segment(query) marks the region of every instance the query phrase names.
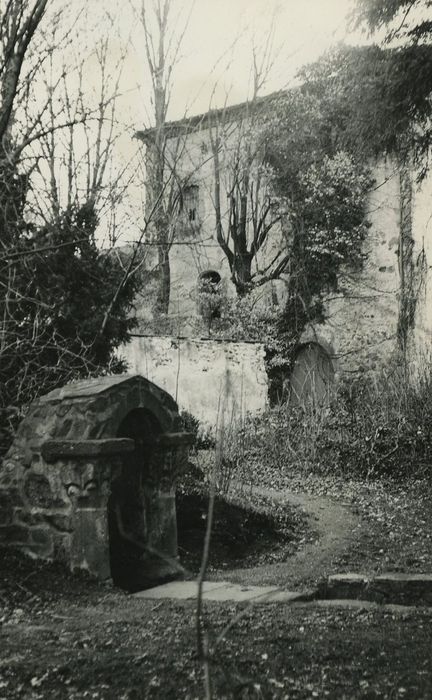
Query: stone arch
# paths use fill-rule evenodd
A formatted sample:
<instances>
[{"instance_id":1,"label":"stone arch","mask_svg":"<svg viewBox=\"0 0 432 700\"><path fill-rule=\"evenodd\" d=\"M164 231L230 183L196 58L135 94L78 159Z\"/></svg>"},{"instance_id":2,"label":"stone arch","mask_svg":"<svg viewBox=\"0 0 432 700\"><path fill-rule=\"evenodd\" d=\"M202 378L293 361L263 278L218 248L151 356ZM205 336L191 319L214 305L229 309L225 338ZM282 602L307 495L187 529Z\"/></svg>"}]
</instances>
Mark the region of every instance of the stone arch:
<instances>
[{"instance_id":1,"label":"stone arch","mask_svg":"<svg viewBox=\"0 0 432 700\"><path fill-rule=\"evenodd\" d=\"M145 473L145 489L146 507L151 508L150 526L160 534L153 538L156 546L162 541L166 557L175 558L177 554L175 503L175 480L186 461L187 444L191 441L191 436L181 431L181 421L176 403L169 394L140 375L120 375L80 381L52 391L33 404L19 428L15 439L0 469L0 500L9 503L8 516L4 521L0 520L0 542L18 547L38 558L61 559L72 568L86 568L99 577L106 578L110 575L110 549L108 519L108 502L114 481L132 468L133 456L137 454L133 431L129 437L124 427L134 417L136 438L140 416L148 458ZM153 563L151 582L160 579L160 569L167 571L167 567ZM149 417L146 426L143 416Z\"/></svg>"},{"instance_id":2,"label":"stone arch","mask_svg":"<svg viewBox=\"0 0 432 700\"><path fill-rule=\"evenodd\" d=\"M164 432L170 432L179 429L181 422L179 418L177 405L170 395L159 387L140 375L117 375L71 383L40 398L35 412L39 416L46 412L52 418L52 427L49 431L51 438L76 439L80 436L84 439L107 439L116 437L119 426L128 413L137 408L146 409L156 417Z\"/></svg>"},{"instance_id":3,"label":"stone arch","mask_svg":"<svg viewBox=\"0 0 432 700\"><path fill-rule=\"evenodd\" d=\"M211 269L202 271L199 275L199 283L201 284L205 283L210 284L216 287L221 283L221 276L218 271Z\"/></svg>"},{"instance_id":4,"label":"stone arch","mask_svg":"<svg viewBox=\"0 0 432 700\"><path fill-rule=\"evenodd\" d=\"M311 405L318 406L327 406L330 396L330 390L334 383L335 371L331 355L323 345L315 341L310 341L301 344L297 347L289 383L289 394L291 404L301 406Z\"/></svg>"}]
</instances>

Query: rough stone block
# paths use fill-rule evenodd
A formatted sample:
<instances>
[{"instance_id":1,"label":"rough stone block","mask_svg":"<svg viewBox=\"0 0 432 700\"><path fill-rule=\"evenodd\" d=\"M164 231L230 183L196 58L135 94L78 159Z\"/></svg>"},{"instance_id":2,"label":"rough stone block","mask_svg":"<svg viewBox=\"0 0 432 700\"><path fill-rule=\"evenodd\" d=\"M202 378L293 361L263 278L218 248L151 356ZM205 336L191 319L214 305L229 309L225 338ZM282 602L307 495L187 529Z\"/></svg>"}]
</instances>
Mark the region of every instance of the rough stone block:
<instances>
[{"instance_id":1,"label":"rough stone block","mask_svg":"<svg viewBox=\"0 0 432 700\"><path fill-rule=\"evenodd\" d=\"M108 531L107 508L89 508L87 509L79 509L75 512L73 527L74 531L71 546L71 569L86 569L93 575L102 580L111 577L109 542Z\"/></svg>"},{"instance_id":2,"label":"rough stone block","mask_svg":"<svg viewBox=\"0 0 432 700\"><path fill-rule=\"evenodd\" d=\"M32 546L32 552L43 558L47 558L51 557L53 550L53 540L52 535L48 528L35 528L30 531L31 538L30 543Z\"/></svg>"},{"instance_id":3,"label":"rough stone block","mask_svg":"<svg viewBox=\"0 0 432 700\"><path fill-rule=\"evenodd\" d=\"M370 584L368 592L368 598L379 602L409 605L432 605L432 575L424 574L415 574L389 573L374 577Z\"/></svg>"},{"instance_id":4,"label":"rough stone block","mask_svg":"<svg viewBox=\"0 0 432 700\"><path fill-rule=\"evenodd\" d=\"M13 524L1 527L0 528L0 543L7 545L12 545L17 546L25 544L29 541L30 535L30 531L26 526L17 524Z\"/></svg>"},{"instance_id":5,"label":"rough stone block","mask_svg":"<svg viewBox=\"0 0 432 700\"><path fill-rule=\"evenodd\" d=\"M72 531L72 519L70 515L62 514L45 514L44 517L45 522L55 530L58 532L63 532L68 533Z\"/></svg>"},{"instance_id":6,"label":"rough stone block","mask_svg":"<svg viewBox=\"0 0 432 700\"><path fill-rule=\"evenodd\" d=\"M24 484L24 493L29 503L34 506L47 508L52 507L54 501L54 497L52 493L50 484L48 478L42 474L29 473Z\"/></svg>"},{"instance_id":7,"label":"rough stone block","mask_svg":"<svg viewBox=\"0 0 432 700\"><path fill-rule=\"evenodd\" d=\"M71 546L72 536L70 533L66 534L66 533L53 532L53 560L60 561L69 566L71 562Z\"/></svg>"},{"instance_id":8,"label":"rough stone block","mask_svg":"<svg viewBox=\"0 0 432 700\"><path fill-rule=\"evenodd\" d=\"M13 507L9 495L6 491L0 491L0 525L7 525L11 523L13 519Z\"/></svg>"},{"instance_id":9,"label":"rough stone block","mask_svg":"<svg viewBox=\"0 0 432 700\"><path fill-rule=\"evenodd\" d=\"M39 525L45 521L42 514L38 512L34 513L28 510L24 509L19 509L15 511L14 518L18 523L32 526Z\"/></svg>"},{"instance_id":10,"label":"rough stone block","mask_svg":"<svg viewBox=\"0 0 432 700\"><path fill-rule=\"evenodd\" d=\"M325 584L323 593L325 598L337 598L342 599L351 598L355 599L360 598L365 595L370 580L362 574L350 573L331 575Z\"/></svg>"},{"instance_id":11,"label":"rough stone block","mask_svg":"<svg viewBox=\"0 0 432 700\"><path fill-rule=\"evenodd\" d=\"M61 458L70 458L97 457L107 455L122 454L134 451L134 441L128 438L111 438L113 439L89 440L48 440L42 446L42 455L47 462L51 462Z\"/></svg>"}]
</instances>

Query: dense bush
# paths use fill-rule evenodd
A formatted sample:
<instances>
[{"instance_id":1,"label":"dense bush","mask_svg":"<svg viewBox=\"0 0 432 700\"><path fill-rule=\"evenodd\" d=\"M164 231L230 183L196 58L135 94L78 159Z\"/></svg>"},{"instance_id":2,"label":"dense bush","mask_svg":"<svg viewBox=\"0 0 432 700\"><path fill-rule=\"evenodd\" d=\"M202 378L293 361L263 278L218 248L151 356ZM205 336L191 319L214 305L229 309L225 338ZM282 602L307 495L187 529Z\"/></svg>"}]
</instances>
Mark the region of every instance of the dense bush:
<instances>
[{"instance_id":1,"label":"dense bush","mask_svg":"<svg viewBox=\"0 0 432 700\"><path fill-rule=\"evenodd\" d=\"M194 436L194 446L195 450L204 450L213 448L215 443L214 438L210 429L202 424L193 414L186 410L185 410L180 413L184 430L190 433Z\"/></svg>"},{"instance_id":2,"label":"dense bush","mask_svg":"<svg viewBox=\"0 0 432 700\"><path fill-rule=\"evenodd\" d=\"M400 367L389 367L373 377L359 377L353 381L341 381L328 406L317 410L313 405L301 407L284 403L257 416L249 416L238 426L224 446L224 461L231 465L231 478L247 481L251 478L256 481L261 470L275 469L288 475L292 469L318 473L343 473L351 476L372 477L385 475L395 477L425 474L432 466L432 401L432 373L430 369L415 380L409 379Z\"/></svg>"},{"instance_id":3,"label":"dense bush","mask_svg":"<svg viewBox=\"0 0 432 700\"><path fill-rule=\"evenodd\" d=\"M12 441L16 428L26 413L31 402L41 395L70 381L124 370L124 363L116 357L115 348L128 340L136 323L131 313L139 282L138 275L125 280L124 263L119 256L109 255L97 248L95 236L98 220L93 206L72 206L53 224L41 226L12 222L4 234L7 250L0 258L0 337L0 455L4 454Z\"/></svg>"}]
</instances>

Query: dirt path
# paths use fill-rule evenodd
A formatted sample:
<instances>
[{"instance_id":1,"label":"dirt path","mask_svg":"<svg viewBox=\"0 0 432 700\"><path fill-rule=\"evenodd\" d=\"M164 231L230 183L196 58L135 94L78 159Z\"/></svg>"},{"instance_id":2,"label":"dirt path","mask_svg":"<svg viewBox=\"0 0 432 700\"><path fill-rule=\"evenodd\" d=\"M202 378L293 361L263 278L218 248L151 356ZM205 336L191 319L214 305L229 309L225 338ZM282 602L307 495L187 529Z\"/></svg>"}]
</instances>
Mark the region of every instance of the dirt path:
<instances>
[{"instance_id":1,"label":"dirt path","mask_svg":"<svg viewBox=\"0 0 432 700\"><path fill-rule=\"evenodd\" d=\"M270 489L254 487L255 491L276 501L283 502L290 506L298 507L305 511L309 518L311 528L316 534L314 541L303 545L300 550L285 562L246 569L238 568L212 574L209 578L216 580L224 579L237 583L259 585L274 585L295 590L339 570L337 563L355 540L360 528L360 518L352 512L350 508L331 498L298 493L284 493Z\"/></svg>"}]
</instances>

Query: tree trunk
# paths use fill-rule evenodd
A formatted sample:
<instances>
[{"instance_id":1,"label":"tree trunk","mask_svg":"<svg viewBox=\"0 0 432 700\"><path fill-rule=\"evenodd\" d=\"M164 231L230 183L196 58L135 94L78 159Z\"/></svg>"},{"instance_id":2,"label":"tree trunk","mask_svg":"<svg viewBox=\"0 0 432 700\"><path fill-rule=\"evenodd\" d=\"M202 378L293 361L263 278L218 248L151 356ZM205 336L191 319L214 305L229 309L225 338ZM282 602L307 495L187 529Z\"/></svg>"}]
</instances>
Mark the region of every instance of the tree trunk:
<instances>
[{"instance_id":1,"label":"tree trunk","mask_svg":"<svg viewBox=\"0 0 432 700\"><path fill-rule=\"evenodd\" d=\"M232 276L232 280L236 288L237 294L240 298L245 296L252 290L252 273L251 269L253 256L248 253L242 255L238 254L233 258Z\"/></svg>"},{"instance_id":2,"label":"tree trunk","mask_svg":"<svg viewBox=\"0 0 432 700\"><path fill-rule=\"evenodd\" d=\"M159 275L158 282L158 288L156 302L156 311L160 314L168 314L170 298L170 272L169 249L168 245L158 245L158 271Z\"/></svg>"}]
</instances>

